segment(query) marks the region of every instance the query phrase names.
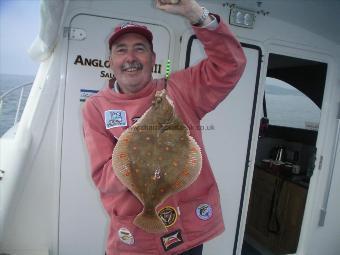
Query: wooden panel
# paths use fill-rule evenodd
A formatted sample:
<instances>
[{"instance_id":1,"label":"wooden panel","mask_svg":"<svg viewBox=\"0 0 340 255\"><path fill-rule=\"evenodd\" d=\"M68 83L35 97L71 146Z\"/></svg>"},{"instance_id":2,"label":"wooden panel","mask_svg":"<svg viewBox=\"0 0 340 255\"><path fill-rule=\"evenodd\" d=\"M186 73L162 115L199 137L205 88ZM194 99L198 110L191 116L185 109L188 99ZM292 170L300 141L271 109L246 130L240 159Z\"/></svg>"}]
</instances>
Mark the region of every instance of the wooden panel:
<instances>
[{"instance_id":1,"label":"wooden panel","mask_svg":"<svg viewBox=\"0 0 340 255\"><path fill-rule=\"evenodd\" d=\"M278 250L283 252L290 253L295 253L298 244L300 233L301 226L302 222L307 194L307 190L293 183L287 182L286 205L285 212L282 219L284 223L281 235L280 236L280 240Z\"/></svg>"},{"instance_id":2,"label":"wooden panel","mask_svg":"<svg viewBox=\"0 0 340 255\"><path fill-rule=\"evenodd\" d=\"M270 249L276 254L280 254L295 253L298 243L304 211L305 203L307 195L307 190L281 177L272 174L260 169L255 169L252 188L249 205L246 229L246 233L259 243Z\"/></svg>"}]
</instances>

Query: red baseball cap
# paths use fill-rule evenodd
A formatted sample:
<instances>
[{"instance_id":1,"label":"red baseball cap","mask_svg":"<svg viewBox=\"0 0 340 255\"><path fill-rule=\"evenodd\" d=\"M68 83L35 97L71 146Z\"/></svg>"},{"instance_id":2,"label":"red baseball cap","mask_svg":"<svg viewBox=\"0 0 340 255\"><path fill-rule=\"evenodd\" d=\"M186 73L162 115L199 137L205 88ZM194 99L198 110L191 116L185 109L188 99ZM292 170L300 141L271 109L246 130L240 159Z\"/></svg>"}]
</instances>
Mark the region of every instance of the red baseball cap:
<instances>
[{"instance_id":1,"label":"red baseball cap","mask_svg":"<svg viewBox=\"0 0 340 255\"><path fill-rule=\"evenodd\" d=\"M150 44L151 45L151 49L153 49L153 45L152 40L153 40L153 36L150 30L145 26L130 22L129 22L116 26L113 33L110 37L109 42L109 48L110 50L112 46L115 41L121 36L127 33L137 33L145 37Z\"/></svg>"}]
</instances>

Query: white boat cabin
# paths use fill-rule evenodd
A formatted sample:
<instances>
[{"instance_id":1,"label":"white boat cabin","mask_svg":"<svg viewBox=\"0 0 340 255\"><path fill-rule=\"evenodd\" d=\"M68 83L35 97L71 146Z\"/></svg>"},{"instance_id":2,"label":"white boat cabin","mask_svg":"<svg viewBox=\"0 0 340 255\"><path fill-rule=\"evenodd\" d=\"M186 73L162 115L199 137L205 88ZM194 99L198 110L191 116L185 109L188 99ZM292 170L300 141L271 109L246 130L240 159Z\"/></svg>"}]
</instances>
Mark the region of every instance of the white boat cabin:
<instances>
[{"instance_id":1,"label":"white boat cabin","mask_svg":"<svg viewBox=\"0 0 340 255\"><path fill-rule=\"evenodd\" d=\"M263 255L286 254L309 255L340 255L339 195L340 191L340 35L339 24L340 2L315 0L278 1L202 0L200 4L220 16L230 27L240 41L247 57L247 67L236 88L216 109L205 117L200 127L209 158L219 187L226 231L219 237L204 244L204 255ZM108 36L116 25L125 21L132 21L147 25L154 34L154 48L157 57L153 73L154 78L164 77L167 60L171 60L172 72L195 64L206 55L187 21L182 18L154 9L152 0L70 0L42 1L42 23L40 36L30 54L41 62L20 121L3 135L0 140L0 254L35 255L104 255L109 220L101 204L98 193L91 179L87 152L83 141L81 108L85 99L103 88L112 77L108 62L109 52L107 45Z\"/></svg>"}]
</instances>

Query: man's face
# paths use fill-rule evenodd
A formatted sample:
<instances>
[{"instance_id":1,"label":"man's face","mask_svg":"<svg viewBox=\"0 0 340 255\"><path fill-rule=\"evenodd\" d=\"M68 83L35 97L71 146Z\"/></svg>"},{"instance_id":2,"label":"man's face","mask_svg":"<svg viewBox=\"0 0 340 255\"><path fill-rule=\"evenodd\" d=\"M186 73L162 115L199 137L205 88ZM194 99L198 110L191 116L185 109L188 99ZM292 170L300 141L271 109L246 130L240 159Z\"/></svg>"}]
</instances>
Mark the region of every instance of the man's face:
<instances>
[{"instance_id":1,"label":"man's face","mask_svg":"<svg viewBox=\"0 0 340 255\"><path fill-rule=\"evenodd\" d=\"M155 56L148 41L142 35L135 33L128 33L123 35L116 40L112 46L111 50L110 67L113 71L121 90L127 94L132 94L137 92L144 88L152 78L151 74L155 63Z\"/></svg>"}]
</instances>

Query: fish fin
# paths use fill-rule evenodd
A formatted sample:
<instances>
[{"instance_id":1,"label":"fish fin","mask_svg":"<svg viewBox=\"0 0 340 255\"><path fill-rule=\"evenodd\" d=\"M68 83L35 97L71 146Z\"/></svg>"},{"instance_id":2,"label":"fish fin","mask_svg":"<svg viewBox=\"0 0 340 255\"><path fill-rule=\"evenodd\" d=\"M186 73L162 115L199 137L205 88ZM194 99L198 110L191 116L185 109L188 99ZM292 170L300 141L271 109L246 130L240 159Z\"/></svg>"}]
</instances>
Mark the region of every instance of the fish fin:
<instances>
[{"instance_id":1,"label":"fish fin","mask_svg":"<svg viewBox=\"0 0 340 255\"><path fill-rule=\"evenodd\" d=\"M167 232L167 228L165 226L162 221L155 212L154 214L150 215L146 214L144 210L139 214L137 215L133 222L134 224L135 225L140 228L149 233L163 233Z\"/></svg>"}]
</instances>

